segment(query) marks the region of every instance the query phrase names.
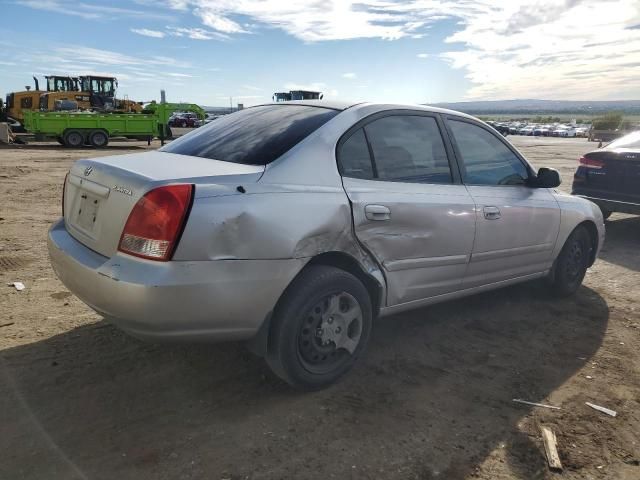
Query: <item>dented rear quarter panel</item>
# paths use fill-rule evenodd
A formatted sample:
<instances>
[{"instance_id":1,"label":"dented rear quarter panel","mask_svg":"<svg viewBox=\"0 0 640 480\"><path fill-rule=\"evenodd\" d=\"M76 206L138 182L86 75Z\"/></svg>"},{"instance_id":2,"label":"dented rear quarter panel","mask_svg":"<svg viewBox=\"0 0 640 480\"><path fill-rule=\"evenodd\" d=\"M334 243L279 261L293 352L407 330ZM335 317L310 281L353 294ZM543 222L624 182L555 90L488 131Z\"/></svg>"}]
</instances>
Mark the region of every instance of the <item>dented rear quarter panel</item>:
<instances>
[{"instance_id":1,"label":"dented rear quarter panel","mask_svg":"<svg viewBox=\"0 0 640 480\"><path fill-rule=\"evenodd\" d=\"M386 288L384 276L377 263L362 247L356 239L353 230L351 205L343 187L335 156L335 148L341 135L362 117L374 113L382 107L363 105L360 109L346 109L267 167L258 181L221 186L215 185L197 185L195 200L186 226L173 260L227 260L310 259L323 253L336 252L347 254L357 261L363 271L376 279L386 299ZM303 268L306 262L301 262L299 268Z\"/></svg>"}]
</instances>

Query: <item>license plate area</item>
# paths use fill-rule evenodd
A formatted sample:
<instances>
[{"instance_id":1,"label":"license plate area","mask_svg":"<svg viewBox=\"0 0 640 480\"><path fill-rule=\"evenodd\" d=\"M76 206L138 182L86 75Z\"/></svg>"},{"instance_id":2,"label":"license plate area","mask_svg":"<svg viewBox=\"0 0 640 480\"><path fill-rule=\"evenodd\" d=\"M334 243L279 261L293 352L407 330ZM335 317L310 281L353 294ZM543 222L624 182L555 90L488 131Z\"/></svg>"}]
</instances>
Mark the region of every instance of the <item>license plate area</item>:
<instances>
[{"instance_id":1,"label":"license plate area","mask_svg":"<svg viewBox=\"0 0 640 480\"><path fill-rule=\"evenodd\" d=\"M95 229L98 219L99 209L100 211L101 198L85 191L81 191L79 194L79 199L74 214L74 225L86 234L93 238L95 233Z\"/></svg>"}]
</instances>

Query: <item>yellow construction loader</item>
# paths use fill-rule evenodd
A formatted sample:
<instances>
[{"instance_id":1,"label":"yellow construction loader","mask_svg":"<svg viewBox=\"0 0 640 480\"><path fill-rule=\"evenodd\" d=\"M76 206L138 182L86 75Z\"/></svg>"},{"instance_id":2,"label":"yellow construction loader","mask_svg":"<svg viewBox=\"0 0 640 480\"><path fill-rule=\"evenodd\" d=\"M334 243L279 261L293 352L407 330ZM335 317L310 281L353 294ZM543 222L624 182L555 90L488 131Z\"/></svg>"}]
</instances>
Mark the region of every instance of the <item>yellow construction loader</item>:
<instances>
[{"instance_id":1,"label":"yellow construction loader","mask_svg":"<svg viewBox=\"0 0 640 480\"><path fill-rule=\"evenodd\" d=\"M126 99L116 99L115 95L118 81L115 77L87 76L75 77L51 75L46 77L46 90L40 90L38 79L34 77L35 87L34 91L27 87L25 91L9 93L6 98L6 115L22 123L24 118L23 110L55 111L86 110L139 113L142 109L142 104Z\"/></svg>"}]
</instances>

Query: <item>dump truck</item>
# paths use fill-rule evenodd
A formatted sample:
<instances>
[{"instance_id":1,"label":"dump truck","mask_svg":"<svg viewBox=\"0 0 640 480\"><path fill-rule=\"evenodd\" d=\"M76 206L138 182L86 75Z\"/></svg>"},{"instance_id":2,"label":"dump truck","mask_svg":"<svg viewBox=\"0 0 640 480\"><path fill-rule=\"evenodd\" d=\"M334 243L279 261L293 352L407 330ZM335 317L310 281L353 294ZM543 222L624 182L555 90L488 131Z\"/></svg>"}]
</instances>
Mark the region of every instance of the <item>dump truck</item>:
<instances>
[{"instance_id":1,"label":"dump truck","mask_svg":"<svg viewBox=\"0 0 640 480\"><path fill-rule=\"evenodd\" d=\"M48 138L54 138L62 145L75 148L87 145L99 148L107 146L110 138L115 137L122 137L149 141L156 136L163 141L167 138L171 138L172 133L167 124L169 118L174 111L191 111L204 119L205 113L203 109L196 104L160 103L151 103L145 108L144 113L107 113L85 112L42 112L29 110L24 112L24 126L27 131L34 134L37 140L44 140Z\"/></svg>"}]
</instances>

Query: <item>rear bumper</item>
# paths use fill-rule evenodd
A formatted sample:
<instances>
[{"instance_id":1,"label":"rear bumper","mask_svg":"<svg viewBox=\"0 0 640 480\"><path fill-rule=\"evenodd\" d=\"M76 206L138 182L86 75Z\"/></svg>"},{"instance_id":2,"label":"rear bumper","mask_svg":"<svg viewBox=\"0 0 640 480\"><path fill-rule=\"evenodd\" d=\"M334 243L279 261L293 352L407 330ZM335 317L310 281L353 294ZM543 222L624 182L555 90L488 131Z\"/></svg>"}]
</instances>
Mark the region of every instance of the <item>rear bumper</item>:
<instances>
[{"instance_id":1,"label":"rear bumper","mask_svg":"<svg viewBox=\"0 0 640 480\"><path fill-rule=\"evenodd\" d=\"M156 262L141 259L118 253L111 258L104 257L82 245L68 234L61 219L51 227L48 237L48 246L52 267L62 283L85 303L112 323L133 336L154 341L216 341L249 339L256 333L284 290L303 265L304 259L268 260L240 260Z\"/></svg>"}]
</instances>

